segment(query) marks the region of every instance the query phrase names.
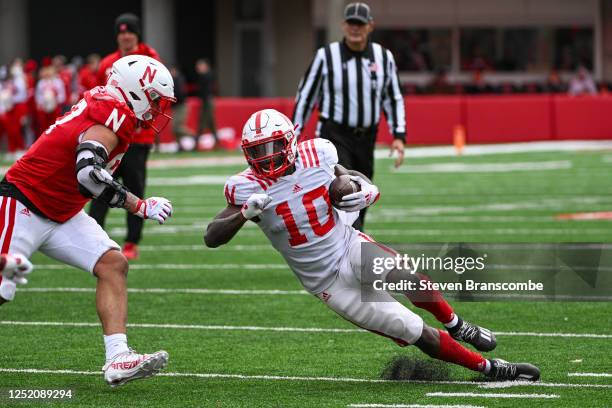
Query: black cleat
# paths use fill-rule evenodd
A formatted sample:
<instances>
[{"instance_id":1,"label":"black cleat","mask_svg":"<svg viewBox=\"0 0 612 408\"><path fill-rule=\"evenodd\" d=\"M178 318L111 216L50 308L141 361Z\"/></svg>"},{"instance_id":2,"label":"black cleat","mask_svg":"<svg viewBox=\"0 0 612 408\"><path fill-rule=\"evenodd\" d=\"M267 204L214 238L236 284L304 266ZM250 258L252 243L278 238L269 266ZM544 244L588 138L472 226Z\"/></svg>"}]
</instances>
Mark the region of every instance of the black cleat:
<instances>
[{"instance_id":1,"label":"black cleat","mask_svg":"<svg viewBox=\"0 0 612 408\"><path fill-rule=\"evenodd\" d=\"M491 366L489 373L485 375L491 379L497 381L538 381L540 377L540 369L533 365L528 363L511 363L501 359L489 359Z\"/></svg>"},{"instance_id":2,"label":"black cleat","mask_svg":"<svg viewBox=\"0 0 612 408\"><path fill-rule=\"evenodd\" d=\"M459 318L459 321L457 325L451 329L447 328L447 330L452 337L456 340L468 343L475 347L477 350L486 352L491 351L496 348L496 336L489 330L472 324Z\"/></svg>"}]
</instances>

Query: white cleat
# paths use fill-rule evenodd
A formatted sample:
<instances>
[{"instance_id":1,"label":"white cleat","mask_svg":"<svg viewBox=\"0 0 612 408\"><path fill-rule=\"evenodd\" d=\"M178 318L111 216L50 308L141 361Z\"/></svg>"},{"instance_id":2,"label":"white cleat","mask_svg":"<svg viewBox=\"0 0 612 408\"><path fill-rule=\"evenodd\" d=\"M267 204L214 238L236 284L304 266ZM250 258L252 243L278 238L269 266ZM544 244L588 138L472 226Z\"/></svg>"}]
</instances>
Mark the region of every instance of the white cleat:
<instances>
[{"instance_id":1,"label":"white cleat","mask_svg":"<svg viewBox=\"0 0 612 408\"><path fill-rule=\"evenodd\" d=\"M131 350L129 352L123 353L116 356L111 360L106 363L102 369L105 381L112 387L120 386L130 381L142 378L150 377L160 372L167 364L169 356L167 352L162 350L151 354L139 354Z\"/></svg>"}]
</instances>

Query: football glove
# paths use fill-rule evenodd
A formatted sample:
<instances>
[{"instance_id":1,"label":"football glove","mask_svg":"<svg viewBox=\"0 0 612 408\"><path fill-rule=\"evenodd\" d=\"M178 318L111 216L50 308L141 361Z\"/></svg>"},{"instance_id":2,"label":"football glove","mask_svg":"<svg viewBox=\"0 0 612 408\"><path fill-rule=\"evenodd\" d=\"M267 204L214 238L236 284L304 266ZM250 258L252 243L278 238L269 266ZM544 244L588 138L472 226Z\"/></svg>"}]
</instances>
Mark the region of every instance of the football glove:
<instances>
[{"instance_id":1,"label":"football glove","mask_svg":"<svg viewBox=\"0 0 612 408\"><path fill-rule=\"evenodd\" d=\"M351 212L359 211L371 205L379 199L380 195L378 188L375 185L368 183L363 177L350 175L350 179L360 185L360 191L343 196L341 201L336 205L344 211Z\"/></svg>"},{"instance_id":2,"label":"football glove","mask_svg":"<svg viewBox=\"0 0 612 408\"><path fill-rule=\"evenodd\" d=\"M263 212L266 207L272 200L272 199L269 195L256 193L251 195L243 205L241 209L242 216L247 219L251 219L258 216Z\"/></svg>"},{"instance_id":3,"label":"football glove","mask_svg":"<svg viewBox=\"0 0 612 408\"><path fill-rule=\"evenodd\" d=\"M3 277L16 283L24 285L28 283L26 276L32 272L33 268L32 264L24 255L18 254L4 254L2 256L4 265L2 272Z\"/></svg>"},{"instance_id":4,"label":"football glove","mask_svg":"<svg viewBox=\"0 0 612 408\"><path fill-rule=\"evenodd\" d=\"M144 219L153 219L159 222L159 224L164 224L171 215L173 210L171 202L167 199L162 197L152 197L145 200L138 200L137 209L134 214Z\"/></svg>"}]
</instances>

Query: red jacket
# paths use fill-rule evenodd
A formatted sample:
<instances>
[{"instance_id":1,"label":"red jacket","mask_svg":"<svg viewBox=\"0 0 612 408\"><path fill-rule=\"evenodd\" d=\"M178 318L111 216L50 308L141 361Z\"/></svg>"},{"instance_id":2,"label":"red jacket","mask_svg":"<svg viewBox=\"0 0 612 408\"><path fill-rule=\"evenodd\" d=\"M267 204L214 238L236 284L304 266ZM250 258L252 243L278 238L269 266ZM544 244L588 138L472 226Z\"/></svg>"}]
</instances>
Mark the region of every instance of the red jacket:
<instances>
[{"instance_id":1,"label":"red jacket","mask_svg":"<svg viewBox=\"0 0 612 408\"><path fill-rule=\"evenodd\" d=\"M109 73L113 63L124 56L119 50L118 50L103 58L99 66L97 76L98 85L105 85ZM132 143L145 144L153 144L155 141L155 132L151 129L145 129L137 128L133 138ZM159 55L153 48L146 44L141 42L138 46L137 50L126 55L145 55L160 61Z\"/></svg>"}]
</instances>

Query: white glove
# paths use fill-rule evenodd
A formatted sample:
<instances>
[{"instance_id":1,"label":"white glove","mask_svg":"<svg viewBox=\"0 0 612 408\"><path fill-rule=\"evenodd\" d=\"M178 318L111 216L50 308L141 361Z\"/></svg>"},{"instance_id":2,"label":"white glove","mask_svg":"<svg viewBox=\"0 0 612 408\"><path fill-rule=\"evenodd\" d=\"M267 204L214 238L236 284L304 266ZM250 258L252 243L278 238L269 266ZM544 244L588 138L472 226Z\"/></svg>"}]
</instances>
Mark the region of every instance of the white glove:
<instances>
[{"instance_id":1,"label":"white glove","mask_svg":"<svg viewBox=\"0 0 612 408\"><path fill-rule=\"evenodd\" d=\"M272 200L272 199L269 195L256 193L251 195L243 205L241 209L242 216L247 219L251 219L261 214L266 207Z\"/></svg>"},{"instance_id":2,"label":"white glove","mask_svg":"<svg viewBox=\"0 0 612 408\"><path fill-rule=\"evenodd\" d=\"M2 270L3 277L16 283L26 285L28 281L25 276L31 273L33 269L33 265L24 255L18 254L4 254L2 257L4 261L4 267Z\"/></svg>"},{"instance_id":3,"label":"white glove","mask_svg":"<svg viewBox=\"0 0 612 408\"><path fill-rule=\"evenodd\" d=\"M371 205L379 199L380 195L378 188L375 185L368 183L363 177L350 175L351 180L360 185L360 191L343 196L342 199L337 205L342 211L352 212L359 211Z\"/></svg>"},{"instance_id":4,"label":"white glove","mask_svg":"<svg viewBox=\"0 0 612 408\"><path fill-rule=\"evenodd\" d=\"M171 203L168 199L161 197L152 197L145 200L139 200L136 211L134 214L144 219L152 219L157 220L160 224L164 224L167 219L172 215L173 208Z\"/></svg>"}]
</instances>

